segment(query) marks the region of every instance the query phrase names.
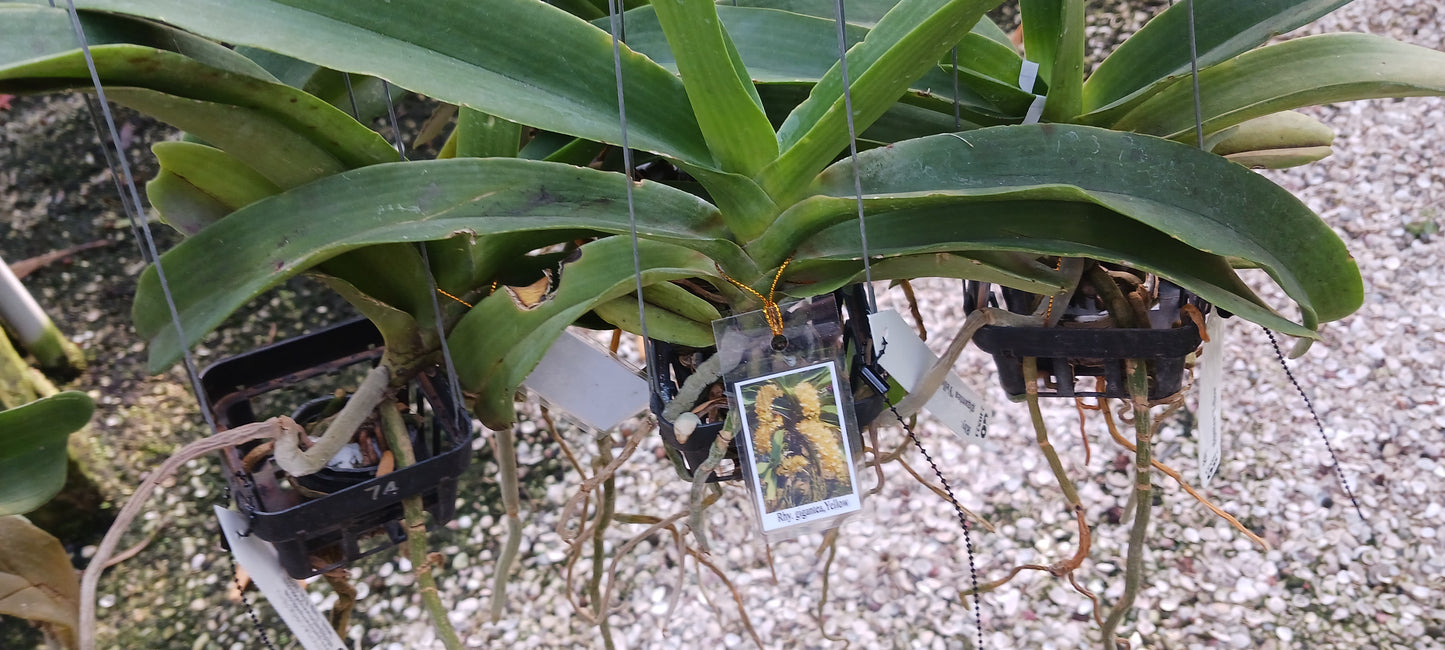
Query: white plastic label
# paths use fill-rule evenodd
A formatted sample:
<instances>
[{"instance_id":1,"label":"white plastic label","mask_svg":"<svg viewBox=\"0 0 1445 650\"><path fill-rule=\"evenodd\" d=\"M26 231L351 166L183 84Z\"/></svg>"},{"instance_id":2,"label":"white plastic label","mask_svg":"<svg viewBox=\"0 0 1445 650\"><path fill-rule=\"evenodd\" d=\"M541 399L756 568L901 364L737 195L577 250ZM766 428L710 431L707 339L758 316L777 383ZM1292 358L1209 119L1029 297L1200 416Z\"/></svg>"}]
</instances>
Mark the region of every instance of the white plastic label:
<instances>
[{"instance_id":1,"label":"white plastic label","mask_svg":"<svg viewBox=\"0 0 1445 650\"><path fill-rule=\"evenodd\" d=\"M1222 368L1227 326L1227 320L1220 317L1216 309L1206 316L1206 330L1209 340L1203 344L1203 351L1198 361L1200 394L1197 418L1199 442L1197 455L1200 487L1206 487L1217 472L1222 453Z\"/></svg>"},{"instance_id":2,"label":"white plastic label","mask_svg":"<svg viewBox=\"0 0 1445 650\"><path fill-rule=\"evenodd\" d=\"M346 647L325 618L312 603L303 588L283 570L273 545L254 536L241 536L241 532L249 526L242 514L215 505L216 514L236 561L246 570L259 589L306 650L346 650Z\"/></svg>"},{"instance_id":3,"label":"white plastic label","mask_svg":"<svg viewBox=\"0 0 1445 650\"><path fill-rule=\"evenodd\" d=\"M564 412L583 424L600 431L611 430L648 407L649 392L646 380L638 376L635 371L605 351L583 340L570 332L563 332L524 383L525 387L538 395L552 408Z\"/></svg>"},{"instance_id":4,"label":"white plastic label","mask_svg":"<svg viewBox=\"0 0 1445 650\"><path fill-rule=\"evenodd\" d=\"M879 362L904 389L911 391L927 371L938 359L896 310L886 310L870 315L870 327L877 347L880 351ZM960 436L981 440L986 438L990 412L977 392L965 385L957 375L950 372L945 378L938 391L923 406L932 415Z\"/></svg>"},{"instance_id":5,"label":"white plastic label","mask_svg":"<svg viewBox=\"0 0 1445 650\"><path fill-rule=\"evenodd\" d=\"M1032 89L1035 84L1040 67L1038 63L1025 59L1022 63L1019 79L1019 86L1023 91L1032 93ZM1033 124L1039 122L1047 99L1040 95L1035 95L1033 100L1021 124Z\"/></svg>"}]
</instances>

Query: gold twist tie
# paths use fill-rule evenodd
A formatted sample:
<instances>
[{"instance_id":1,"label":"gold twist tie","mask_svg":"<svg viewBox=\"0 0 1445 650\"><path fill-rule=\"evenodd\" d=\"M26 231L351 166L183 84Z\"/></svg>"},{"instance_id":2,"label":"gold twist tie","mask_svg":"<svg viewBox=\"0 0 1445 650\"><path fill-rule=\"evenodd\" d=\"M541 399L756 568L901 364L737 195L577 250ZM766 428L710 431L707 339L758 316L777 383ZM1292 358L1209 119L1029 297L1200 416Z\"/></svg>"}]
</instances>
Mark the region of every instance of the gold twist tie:
<instances>
[{"instance_id":1,"label":"gold twist tie","mask_svg":"<svg viewBox=\"0 0 1445 650\"><path fill-rule=\"evenodd\" d=\"M775 348L777 338L783 336L784 324L780 308L773 299L777 285L782 274L792 260L791 256L782 263L777 271L766 297L748 285L733 278L722 271L720 265L715 265L723 278L740 288L750 293L762 301L765 320L775 337Z\"/></svg>"}]
</instances>

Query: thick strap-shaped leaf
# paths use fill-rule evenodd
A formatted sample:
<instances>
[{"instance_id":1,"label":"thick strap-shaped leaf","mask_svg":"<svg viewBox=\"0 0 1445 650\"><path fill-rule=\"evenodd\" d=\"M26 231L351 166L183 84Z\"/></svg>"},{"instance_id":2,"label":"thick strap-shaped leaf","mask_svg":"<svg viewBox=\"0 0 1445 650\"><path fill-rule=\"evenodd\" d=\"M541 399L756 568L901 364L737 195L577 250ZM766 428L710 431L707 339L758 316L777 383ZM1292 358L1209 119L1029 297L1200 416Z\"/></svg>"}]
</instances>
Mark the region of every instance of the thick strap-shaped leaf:
<instances>
[{"instance_id":1,"label":"thick strap-shaped leaf","mask_svg":"<svg viewBox=\"0 0 1445 650\"><path fill-rule=\"evenodd\" d=\"M115 44L147 45L181 54L201 63L222 70L270 81L277 80L255 63L222 45L158 23L135 20L119 16L79 11L79 18L90 47ZM0 69L17 63L44 59L80 48L66 9L35 4L0 3Z\"/></svg>"},{"instance_id":2,"label":"thick strap-shaped leaf","mask_svg":"<svg viewBox=\"0 0 1445 650\"><path fill-rule=\"evenodd\" d=\"M171 100L155 100L154 116L217 145L225 137L216 133L229 125L213 114L189 115L177 108L189 100L237 109L235 113L253 114L275 124L268 131L286 131L274 137L301 140L349 168L396 160L396 152L381 137L340 110L297 89L275 82L219 69L174 52L143 45L118 44L97 46L91 49L98 72L110 98L122 102L127 100L109 89L113 86L138 88L169 96ZM0 92L47 92L91 89L92 83L82 52L73 50L0 68ZM268 138L271 132L249 133L247 138ZM260 172L268 171L253 161L247 161ZM136 105L137 110L148 111L147 107Z\"/></svg>"},{"instance_id":3,"label":"thick strap-shaped leaf","mask_svg":"<svg viewBox=\"0 0 1445 650\"><path fill-rule=\"evenodd\" d=\"M830 292L851 284L862 282L868 277L875 281L929 277L968 279L999 284L1043 294L1052 294L1062 290L1065 282L1059 273L1023 254L994 251L965 251L960 253L931 253L891 257L871 262L868 271L864 270L861 259L801 259L790 263L779 290L793 297L806 297Z\"/></svg>"},{"instance_id":4,"label":"thick strap-shaped leaf","mask_svg":"<svg viewBox=\"0 0 1445 650\"><path fill-rule=\"evenodd\" d=\"M836 16L835 0L738 0L732 7L752 7L773 9L831 20ZM855 25L872 28L890 10L898 4L898 0L845 0L844 5L846 22L850 25ZM988 17L984 15L975 26L973 31L999 43L1012 47L1007 34Z\"/></svg>"},{"instance_id":5,"label":"thick strap-shaped leaf","mask_svg":"<svg viewBox=\"0 0 1445 650\"><path fill-rule=\"evenodd\" d=\"M837 64L837 36L830 3L827 17L795 14L771 8L718 6L718 14L738 50L751 78L760 85L759 92L765 94L769 86L806 84L812 86ZM1034 97L1015 86L1022 59L1013 50L974 30L963 38L960 53L960 109L965 121L998 124L1025 110ZM676 69L676 63L651 6L627 12L628 45L670 69ZM899 100L953 115L952 76L945 68L928 69ZM849 47L863 41L869 28L851 23L845 33Z\"/></svg>"},{"instance_id":6,"label":"thick strap-shaped leaf","mask_svg":"<svg viewBox=\"0 0 1445 650\"><path fill-rule=\"evenodd\" d=\"M449 338L459 379L466 390L477 394L473 412L490 428L505 427L514 420L513 395L560 333L594 306L634 291L635 278L630 237L618 236L594 241L579 248L574 258L562 263L555 292L530 309L518 305L506 291L498 291L480 302L454 328ZM698 252L663 242L640 240L638 250L645 284L690 277L717 277L712 261Z\"/></svg>"},{"instance_id":7,"label":"thick strap-shaped leaf","mask_svg":"<svg viewBox=\"0 0 1445 650\"><path fill-rule=\"evenodd\" d=\"M67 447L68 436L88 424L94 410L93 400L83 392L66 391L0 413L0 477L0 516L29 512L50 500L62 487L65 481L68 454Z\"/></svg>"},{"instance_id":8,"label":"thick strap-shaped leaf","mask_svg":"<svg viewBox=\"0 0 1445 650\"><path fill-rule=\"evenodd\" d=\"M158 176L146 184L147 198L165 223L186 234L193 234L213 222L248 204L280 192L281 188L233 156L211 146L188 142L161 142L151 147L161 168Z\"/></svg>"},{"instance_id":9,"label":"thick strap-shaped leaf","mask_svg":"<svg viewBox=\"0 0 1445 650\"><path fill-rule=\"evenodd\" d=\"M980 201L899 210L867 217L870 254L893 256L980 250L1014 251L1034 254L1092 258L1126 265L1168 278L1218 306L1271 329L1295 336L1315 338L1314 329L1291 322L1272 311L1236 274L1226 258L1195 249L1159 231L1096 204L1045 200ZM812 237L798 252L799 256L829 260L856 258L860 243L857 223L840 223Z\"/></svg>"},{"instance_id":10,"label":"thick strap-shaped leaf","mask_svg":"<svg viewBox=\"0 0 1445 650\"><path fill-rule=\"evenodd\" d=\"M550 230L624 233L629 231L625 178L619 174L544 162L496 158L472 158L370 166L327 178L260 201L226 217L161 256L190 345L255 295L299 272L349 250L372 244L443 239L456 235ZM695 196L656 183L646 182L634 186L638 231L641 236L694 247L743 277L757 274L752 264L729 239L715 208ZM163 369L179 357L181 350L152 267L141 277L133 314L138 333L151 341L150 368Z\"/></svg>"},{"instance_id":11,"label":"thick strap-shaped leaf","mask_svg":"<svg viewBox=\"0 0 1445 650\"><path fill-rule=\"evenodd\" d=\"M614 144L621 140L610 35L560 9L532 0L430 0L422 12L414 2L366 3L344 0L78 0L78 7L150 17L223 42L267 49L338 70L381 77L418 93L536 127ZM626 97L631 106L645 106L648 119L636 119L629 126L630 145L706 166L713 164L679 78L623 46L622 63Z\"/></svg>"},{"instance_id":12,"label":"thick strap-shaped leaf","mask_svg":"<svg viewBox=\"0 0 1445 650\"><path fill-rule=\"evenodd\" d=\"M1177 3L1156 17L1123 43L1100 64L1084 85L1084 110L1091 112L1083 119L1086 124L1106 125L1134 105L1181 77L1189 77L1191 64L1188 31L1188 3ZM1255 48L1273 37L1309 23L1351 0L1212 0L1208 2L1194 2L1198 63L1202 69L1232 58Z\"/></svg>"},{"instance_id":13,"label":"thick strap-shaped leaf","mask_svg":"<svg viewBox=\"0 0 1445 650\"><path fill-rule=\"evenodd\" d=\"M1064 29L1063 18L1063 5L1067 0L1019 0L1020 19L1023 26L1023 41L1026 57L1039 65L1039 76L1047 82L1050 78L1057 50L1060 46L1060 37Z\"/></svg>"},{"instance_id":14,"label":"thick strap-shaped leaf","mask_svg":"<svg viewBox=\"0 0 1445 650\"><path fill-rule=\"evenodd\" d=\"M704 137L721 171L751 176L778 155L776 135L768 121L745 65L718 16L719 8L710 0L675 0L651 5L669 42L683 46L671 49L693 110Z\"/></svg>"},{"instance_id":15,"label":"thick strap-shaped leaf","mask_svg":"<svg viewBox=\"0 0 1445 650\"><path fill-rule=\"evenodd\" d=\"M861 150L925 136L953 132L957 129L951 112L934 110L903 102L899 102L891 107L871 125L859 134L858 143ZM808 97L809 86L801 84L769 84L759 88L770 118L780 124L790 111ZM973 121L978 117L963 111L959 125L963 131L1001 123L993 119L981 123Z\"/></svg>"},{"instance_id":16,"label":"thick strap-shaped leaf","mask_svg":"<svg viewBox=\"0 0 1445 650\"><path fill-rule=\"evenodd\" d=\"M929 69L978 22L990 5L987 0L903 0L879 21L863 42L850 48L847 54L851 85L851 101L856 129L865 129L902 95L912 82ZM771 195L786 203L798 198L809 179L822 169L823 165L846 146L849 138L840 67L834 66L815 86L811 96L790 115L778 132L783 153L762 175L764 187Z\"/></svg>"},{"instance_id":17,"label":"thick strap-shaped leaf","mask_svg":"<svg viewBox=\"0 0 1445 650\"><path fill-rule=\"evenodd\" d=\"M1097 204L1154 228L1202 252L1247 260L1264 268L1305 311L1327 321L1346 317L1361 305L1364 293L1358 269L1337 235L1293 195L1251 171L1193 147L1156 138L1087 127L1048 124L981 129L956 136L933 136L873 150L859 157L865 197L881 202L879 209L898 210L907 199L927 203L946 196L958 197L959 210L970 201L999 199L1080 201ZM836 197L851 197L854 192L851 166L846 160L821 174L813 191ZM798 243L829 217L814 215L805 220L791 220L786 212L777 225ZM761 265L769 264L777 243L774 239L766 253L757 244L749 248ZM846 213L831 217L840 221L854 218ZM759 242L779 234L771 230Z\"/></svg>"},{"instance_id":18,"label":"thick strap-shaped leaf","mask_svg":"<svg viewBox=\"0 0 1445 650\"><path fill-rule=\"evenodd\" d=\"M1257 117L1305 106L1374 98L1445 95L1445 53L1373 35L1340 33L1305 37L1261 48L1201 71L1200 93L1205 133L1212 133ZM1112 127L1175 139L1191 137L1195 123L1192 82L1183 78L1118 119Z\"/></svg>"},{"instance_id":19,"label":"thick strap-shaped leaf","mask_svg":"<svg viewBox=\"0 0 1445 650\"><path fill-rule=\"evenodd\" d=\"M1026 53L1029 59L1040 64L1039 76L1048 82L1048 93L1043 115L1045 121L1066 122L1082 111L1082 87L1084 75L1085 25L1083 0L1021 0L1020 4Z\"/></svg>"},{"instance_id":20,"label":"thick strap-shaped leaf","mask_svg":"<svg viewBox=\"0 0 1445 650\"><path fill-rule=\"evenodd\" d=\"M232 156L280 187L294 187L348 169L346 164L302 134L290 129L282 122L261 111L229 104L182 98L143 88L116 87L105 90L108 99L149 115L196 136Z\"/></svg>"}]
</instances>

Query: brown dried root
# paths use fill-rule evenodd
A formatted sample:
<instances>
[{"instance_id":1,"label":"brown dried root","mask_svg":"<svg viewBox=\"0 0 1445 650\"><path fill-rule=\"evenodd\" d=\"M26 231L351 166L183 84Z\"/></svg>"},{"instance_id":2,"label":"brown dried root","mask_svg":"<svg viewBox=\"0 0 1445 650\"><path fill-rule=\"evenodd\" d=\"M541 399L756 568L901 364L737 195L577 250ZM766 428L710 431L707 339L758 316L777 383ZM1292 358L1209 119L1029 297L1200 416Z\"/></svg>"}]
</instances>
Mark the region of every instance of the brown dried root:
<instances>
[{"instance_id":1,"label":"brown dried root","mask_svg":"<svg viewBox=\"0 0 1445 650\"><path fill-rule=\"evenodd\" d=\"M585 480L586 474L577 458L565 440L561 435L547 408L541 407L541 415L544 423L553 441L557 445L574 469Z\"/></svg>"},{"instance_id":2,"label":"brown dried root","mask_svg":"<svg viewBox=\"0 0 1445 650\"><path fill-rule=\"evenodd\" d=\"M982 585L975 590L966 590L959 592L962 598L995 589L1007 583L1024 570L1036 570L1046 572L1055 577L1070 577L1072 583L1072 574L1087 557L1091 546L1091 536L1085 512L1073 483L1064 470L1062 463L1049 441L1039 404L1037 363L1035 358L1024 358L1022 364L1027 401L1035 431L1037 444L1046 457L1069 506L1075 515L1079 533L1079 545L1073 557L1046 566L1033 564L1017 566L1002 579Z\"/></svg>"},{"instance_id":3,"label":"brown dried root","mask_svg":"<svg viewBox=\"0 0 1445 650\"><path fill-rule=\"evenodd\" d=\"M826 533L824 540L815 553L815 557L820 557L825 549L828 554L822 572L822 580L821 591L816 611L812 616L822 637L832 642L842 642L845 650L851 645L850 641L842 637L830 635L827 631L824 619L824 611L828 598L831 567L836 556L837 548L838 528L833 528Z\"/></svg>"},{"instance_id":4,"label":"brown dried root","mask_svg":"<svg viewBox=\"0 0 1445 650\"><path fill-rule=\"evenodd\" d=\"M941 498L952 503L947 493L941 488L932 484L911 467L900 455L896 460L905 470L919 482ZM997 533L997 529L989 520L959 504L959 508L964 512L967 517L991 533Z\"/></svg>"},{"instance_id":5,"label":"brown dried root","mask_svg":"<svg viewBox=\"0 0 1445 650\"><path fill-rule=\"evenodd\" d=\"M573 520L578 507L604 481L613 476L619 467L634 453L638 446L650 431L650 427L638 426L628 427L624 426L623 431L627 439L620 453L592 476L584 480L578 490L564 506L557 527L557 532L565 540L570 541L579 537L583 531L571 531L566 528L568 522Z\"/></svg>"},{"instance_id":6,"label":"brown dried root","mask_svg":"<svg viewBox=\"0 0 1445 650\"><path fill-rule=\"evenodd\" d=\"M288 417L280 416L265 421L241 426L190 443L165 460L142 481L118 513L82 576L78 637L81 650L93 650L95 646L95 600L99 579L122 536L158 485L176 472L185 462L224 448L260 439L273 439L281 435L301 436L305 430Z\"/></svg>"},{"instance_id":7,"label":"brown dried root","mask_svg":"<svg viewBox=\"0 0 1445 650\"><path fill-rule=\"evenodd\" d=\"M1271 548L1269 544L1246 527L1233 516L1216 506L1208 499L1195 490L1182 476L1178 471L1159 461L1151 458L1151 465L1171 478L1187 493L1217 516L1229 522L1231 526L1250 539L1267 552ZM1136 453L1136 447L1120 433L1109 410L1105 407L1102 411L1111 436L1116 442L1130 451ZM1156 430L1167 413L1156 419L1154 425Z\"/></svg>"},{"instance_id":8,"label":"brown dried root","mask_svg":"<svg viewBox=\"0 0 1445 650\"><path fill-rule=\"evenodd\" d=\"M905 279L897 281L903 292L909 307L910 314L915 323L921 340L927 341L927 332L924 324L924 320L920 311L914 290L909 281Z\"/></svg>"},{"instance_id":9,"label":"brown dried root","mask_svg":"<svg viewBox=\"0 0 1445 650\"><path fill-rule=\"evenodd\" d=\"M716 575L724 584L729 589L739 613L743 625L756 645L760 648L765 647L751 622L739 591L732 581L713 563L707 554L696 549L688 548L689 554L697 560L701 566L706 567Z\"/></svg>"}]
</instances>

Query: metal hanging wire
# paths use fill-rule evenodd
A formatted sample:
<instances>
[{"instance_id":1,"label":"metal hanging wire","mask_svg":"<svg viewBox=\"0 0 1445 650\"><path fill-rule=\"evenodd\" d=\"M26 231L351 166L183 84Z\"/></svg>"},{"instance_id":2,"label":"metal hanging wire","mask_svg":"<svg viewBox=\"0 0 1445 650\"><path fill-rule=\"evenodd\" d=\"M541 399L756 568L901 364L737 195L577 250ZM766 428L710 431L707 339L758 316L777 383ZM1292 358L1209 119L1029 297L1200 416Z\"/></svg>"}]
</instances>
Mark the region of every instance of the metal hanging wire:
<instances>
[{"instance_id":1,"label":"metal hanging wire","mask_svg":"<svg viewBox=\"0 0 1445 650\"><path fill-rule=\"evenodd\" d=\"M871 268L861 184L861 172L858 162L857 136L852 105L850 81L847 61L846 22L843 0L835 0L834 4L839 56L840 74L843 91L846 120L849 137L849 151L852 168L860 236L860 245L864 271L865 286L868 303L868 312L872 314L877 312L876 299L872 282Z\"/></svg>"},{"instance_id":2,"label":"metal hanging wire","mask_svg":"<svg viewBox=\"0 0 1445 650\"><path fill-rule=\"evenodd\" d=\"M133 233L139 233L138 243L143 260L153 264L182 353L182 358L192 389L210 433L214 436L218 428L201 383L174 297L172 292L148 221L144 216L144 207L137 190L131 170L90 49L73 0L66 0L67 10L73 29L82 51L114 154L114 161L107 150L106 158L114 177L117 163L121 174L116 180L123 208L131 225ZM106 140L104 134L97 132L104 149Z\"/></svg>"},{"instance_id":3,"label":"metal hanging wire","mask_svg":"<svg viewBox=\"0 0 1445 650\"><path fill-rule=\"evenodd\" d=\"M634 184L635 168L633 156L629 145L624 83L621 62L620 47L625 35L625 22L622 15L621 0L608 0L609 21L612 44L615 82L618 105L620 133L620 142L626 186L626 196L635 284L642 342L642 350L650 391L661 392L661 385L653 356L646 316L638 233L634 197Z\"/></svg>"},{"instance_id":4,"label":"metal hanging wire","mask_svg":"<svg viewBox=\"0 0 1445 650\"><path fill-rule=\"evenodd\" d=\"M417 242L416 247L420 254L425 272L435 328L437 334L449 387L449 393L458 419L465 420L465 409L459 407L464 403L459 380L457 376L444 325L438 294L440 290L437 285L430 261L427 242ZM393 133L395 147L401 160L407 161L406 152L389 82L382 80L382 90L386 103L389 122ZM354 119L360 119L357 113L357 106L353 92L349 73L343 73ZM456 423L458 429L469 428L469 423L461 420Z\"/></svg>"},{"instance_id":5,"label":"metal hanging wire","mask_svg":"<svg viewBox=\"0 0 1445 650\"><path fill-rule=\"evenodd\" d=\"M846 21L843 0L834 0L841 78L845 107L860 236L860 245L864 268L869 315L877 312L868 250L867 233L861 183L861 172L858 161L857 133L853 115L850 81L847 64ZM914 430L888 400L883 390L885 402L918 450L922 453L939 479L958 517L964 538L973 594L973 608L977 649L985 648L982 620L978 576L973 544L968 521L946 478ZM961 129L957 72L957 46L952 49L955 129Z\"/></svg>"},{"instance_id":6,"label":"metal hanging wire","mask_svg":"<svg viewBox=\"0 0 1445 650\"><path fill-rule=\"evenodd\" d=\"M88 43L73 0L66 0L66 8L74 33L79 44L96 94L96 98L86 97L87 109L130 226L144 261L154 266L181 349L184 366L200 411L211 435L216 435L218 429L211 407L201 384L198 373L163 266L149 223L143 216L144 209L135 185L134 179ZM260 640L267 649L275 650L275 646L249 599L245 596L239 577L236 577L238 592ZM240 576L228 550L226 554L233 575ZM106 128L103 132L97 112L102 116ZM50 7L55 8L55 0L50 0Z\"/></svg>"}]
</instances>

